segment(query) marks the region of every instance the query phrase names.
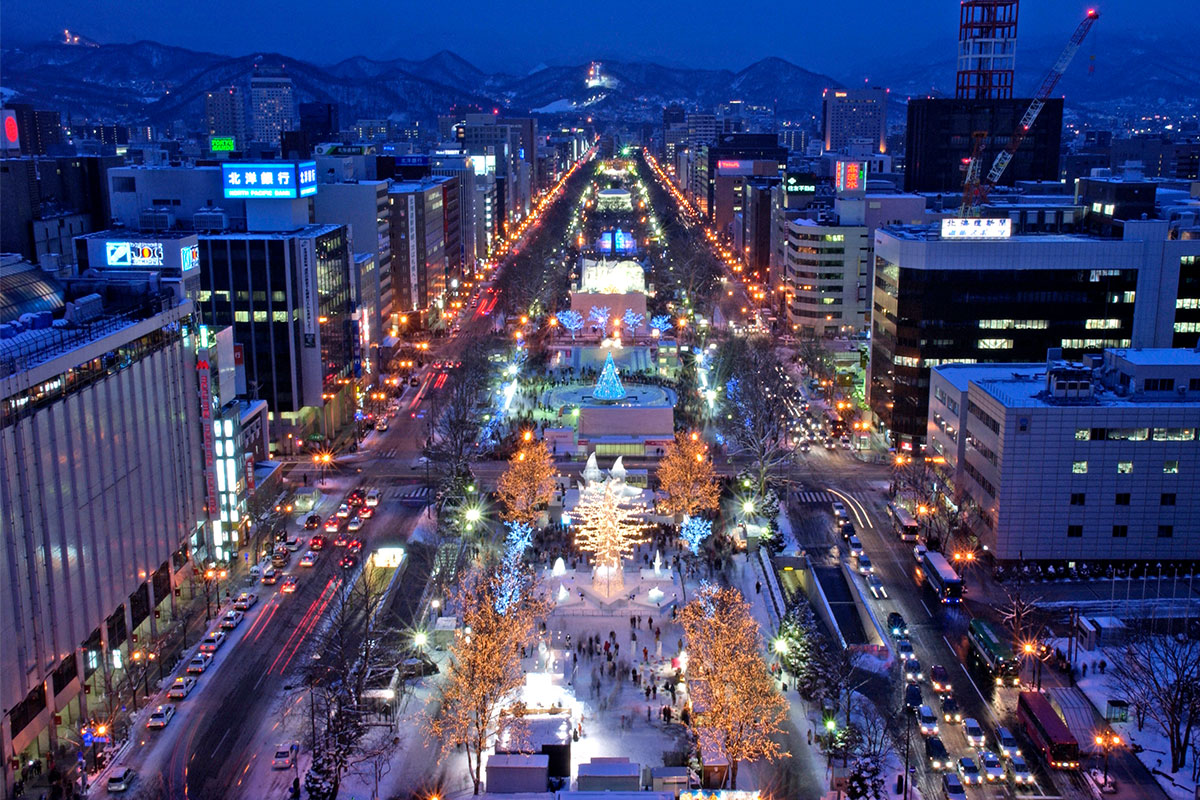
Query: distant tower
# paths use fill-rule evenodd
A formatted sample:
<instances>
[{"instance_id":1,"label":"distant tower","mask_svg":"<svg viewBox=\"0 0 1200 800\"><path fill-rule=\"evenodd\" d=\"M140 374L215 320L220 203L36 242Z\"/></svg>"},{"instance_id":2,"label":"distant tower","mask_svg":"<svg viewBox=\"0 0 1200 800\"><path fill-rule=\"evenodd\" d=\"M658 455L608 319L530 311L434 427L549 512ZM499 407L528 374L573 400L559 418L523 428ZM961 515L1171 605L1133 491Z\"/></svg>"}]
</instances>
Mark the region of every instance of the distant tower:
<instances>
[{"instance_id":1,"label":"distant tower","mask_svg":"<svg viewBox=\"0 0 1200 800\"><path fill-rule=\"evenodd\" d=\"M253 117L253 133L255 141L266 143L272 146L279 146L283 131L296 130L295 116L296 108L292 80L281 70L270 70L256 67L256 72L251 78L250 82Z\"/></svg>"},{"instance_id":2,"label":"distant tower","mask_svg":"<svg viewBox=\"0 0 1200 800\"><path fill-rule=\"evenodd\" d=\"M956 99L1011 99L1013 95L1013 83L1019 0L963 0L960 4L960 23Z\"/></svg>"}]
</instances>

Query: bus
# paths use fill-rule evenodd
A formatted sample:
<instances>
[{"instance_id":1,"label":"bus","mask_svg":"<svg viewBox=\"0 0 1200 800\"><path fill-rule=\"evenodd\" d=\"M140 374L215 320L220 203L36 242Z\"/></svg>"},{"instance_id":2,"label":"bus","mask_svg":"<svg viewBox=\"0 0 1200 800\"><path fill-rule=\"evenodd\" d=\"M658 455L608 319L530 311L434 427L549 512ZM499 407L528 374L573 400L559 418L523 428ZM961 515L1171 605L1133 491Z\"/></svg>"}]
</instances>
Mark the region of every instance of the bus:
<instances>
[{"instance_id":1,"label":"bus","mask_svg":"<svg viewBox=\"0 0 1200 800\"><path fill-rule=\"evenodd\" d=\"M1041 754L1047 765L1055 769L1074 770L1080 767L1080 756L1078 743L1045 696L1038 692L1020 692L1017 710L1018 721L1027 738Z\"/></svg>"},{"instance_id":2,"label":"bus","mask_svg":"<svg viewBox=\"0 0 1200 800\"><path fill-rule=\"evenodd\" d=\"M895 503L889 502L887 506L887 511L895 532L902 541L917 541L919 537L919 527L917 522L907 510Z\"/></svg>"},{"instance_id":3,"label":"bus","mask_svg":"<svg viewBox=\"0 0 1200 800\"><path fill-rule=\"evenodd\" d=\"M827 409L825 413L825 424L831 437L837 437L846 433L847 429L847 424L838 411L834 409Z\"/></svg>"},{"instance_id":4,"label":"bus","mask_svg":"<svg viewBox=\"0 0 1200 800\"><path fill-rule=\"evenodd\" d=\"M942 603L959 603L962 595L962 583L961 579L942 554L932 551L926 551L922 559L922 570L926 582Z\"/></svg>"},{"instance_id":5,"label":"bus","mask_svg":"<svg viewBox=\"0 0 1200 800\"><path fill-rule=\"evenodd\" d=\"M968 628L968 640L971 646L991 672L997 686L1020 686L1020 663L1009 646L999 635L991 624L981 619L972 619Z\"/></svg>"}]
</instances>

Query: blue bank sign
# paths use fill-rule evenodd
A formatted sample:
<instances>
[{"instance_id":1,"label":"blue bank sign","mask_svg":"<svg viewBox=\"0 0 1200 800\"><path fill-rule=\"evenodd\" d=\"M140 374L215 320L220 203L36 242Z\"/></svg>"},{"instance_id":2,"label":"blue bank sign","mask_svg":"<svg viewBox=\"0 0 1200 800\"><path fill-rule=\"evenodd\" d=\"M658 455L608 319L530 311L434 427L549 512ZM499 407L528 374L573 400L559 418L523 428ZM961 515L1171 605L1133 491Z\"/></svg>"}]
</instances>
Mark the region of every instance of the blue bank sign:
<instances>
[{"instance_id":1,"label":"blue bank sign","mask_svg":"<svg viewBox=\"0 0 1200 800\"><path fill-rule=\"evenodd\" d=\"M314 195L317 191L316 161L296 162L228 163L222 164L224 198L255 199L292 199Z\"/></svg>"}]
</instances>

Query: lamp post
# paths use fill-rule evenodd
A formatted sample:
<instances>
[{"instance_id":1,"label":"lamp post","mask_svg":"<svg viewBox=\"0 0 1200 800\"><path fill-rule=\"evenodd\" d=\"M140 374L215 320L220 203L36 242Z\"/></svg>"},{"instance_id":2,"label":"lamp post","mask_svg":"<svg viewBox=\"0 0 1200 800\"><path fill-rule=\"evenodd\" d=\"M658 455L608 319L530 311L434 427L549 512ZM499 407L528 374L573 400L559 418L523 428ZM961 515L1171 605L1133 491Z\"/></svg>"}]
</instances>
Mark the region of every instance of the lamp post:
<instances>
[{"instance_id":1,"label":"lamp post","mask_svg":"<svg viewBox=\"0 0 1200 800\"><path fill-rule=\"evenodd\" d=\"M218 610L220 610L219 581L227 576L227 571L210 566L205 570L204 575L206 602L206 622L211 620L212 616L211 607L212 593L211 591L214 585L216 589Z\"/></svg>"},{"instance_id":2,"label":"lamp post","mask_svg":"<svg viewBox=\"0 0 1200 800\"><path fill-rule=\"evenodd\" d=\"M1122 738L1114 732L1111 731L1094 736L1096 745L1100 747L1104 755L1103 779L1102 784L1106 787L1108 783L1109 765L1109 757L1113 749L1122 745Z\"/></svg>"}]
</instances>

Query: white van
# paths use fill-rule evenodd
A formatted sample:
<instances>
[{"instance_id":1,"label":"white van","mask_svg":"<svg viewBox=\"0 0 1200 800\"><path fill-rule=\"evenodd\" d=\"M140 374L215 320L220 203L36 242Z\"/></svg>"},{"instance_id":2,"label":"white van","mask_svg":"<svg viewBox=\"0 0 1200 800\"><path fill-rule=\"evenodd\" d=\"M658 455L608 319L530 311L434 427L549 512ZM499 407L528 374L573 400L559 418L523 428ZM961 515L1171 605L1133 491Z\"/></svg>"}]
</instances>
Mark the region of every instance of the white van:
<instances>
[{"instance_id":1,"label":"white van","mask_svg":"<svg viewBox=\"0 0 1200 800\"><path fill-rule=\"evenodd\" d=\"M375 507L379 505L381 497L381 492L377 489L372 489L368 491L365 500L365 505L369 507Z\"/></svg>"}]
</instances>

